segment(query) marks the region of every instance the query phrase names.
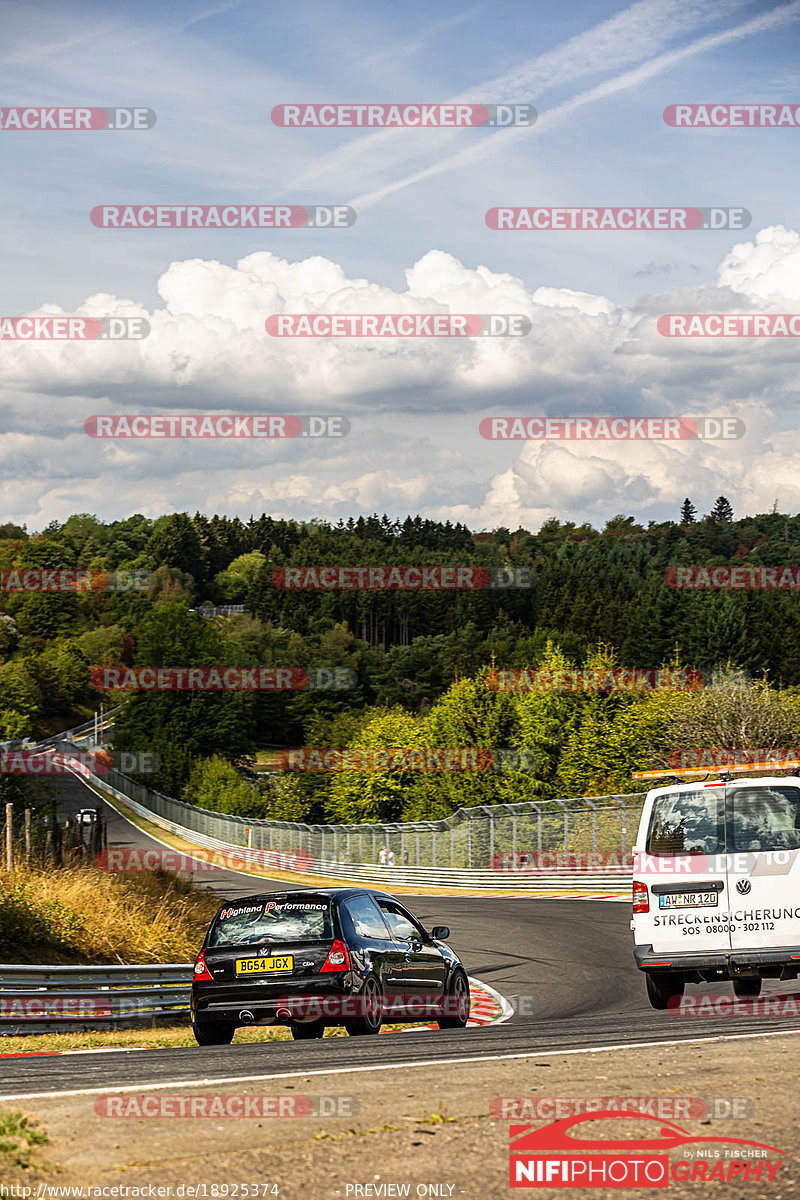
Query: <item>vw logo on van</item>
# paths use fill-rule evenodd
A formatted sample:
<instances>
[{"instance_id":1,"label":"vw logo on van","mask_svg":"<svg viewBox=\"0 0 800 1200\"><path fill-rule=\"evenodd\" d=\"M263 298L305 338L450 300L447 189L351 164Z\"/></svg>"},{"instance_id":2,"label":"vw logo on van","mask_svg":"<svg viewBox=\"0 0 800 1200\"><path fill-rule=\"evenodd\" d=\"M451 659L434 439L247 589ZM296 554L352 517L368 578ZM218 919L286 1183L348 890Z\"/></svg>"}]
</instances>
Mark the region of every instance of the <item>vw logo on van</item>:
<instances>
[{"instance_id":1,"label":"vw logo on van","mask_svg":"<svg viewBox=\"0 0 800 1200\"><path fill-rule=\"evenodd\" d=\"M751 889L751 882L747 879L742 879L736 882L736 890L742 895L746 895L750 893Z\"/></svg>"}]
</instances>

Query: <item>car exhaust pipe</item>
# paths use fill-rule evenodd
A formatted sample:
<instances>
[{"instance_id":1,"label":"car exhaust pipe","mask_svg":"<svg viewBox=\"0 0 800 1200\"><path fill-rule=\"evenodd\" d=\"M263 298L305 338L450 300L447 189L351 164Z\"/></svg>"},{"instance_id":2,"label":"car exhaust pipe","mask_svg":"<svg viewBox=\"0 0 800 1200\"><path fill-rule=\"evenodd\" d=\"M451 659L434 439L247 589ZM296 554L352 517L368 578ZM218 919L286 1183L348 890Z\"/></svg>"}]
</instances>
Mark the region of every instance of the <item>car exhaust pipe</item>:
<instances>
[{"instance_id":1,"label":"car exhaust pipe","mask_svg":"<svg viewBox=\"0 0 800 1200\"><path fill-rule=\"evenodd\" d=\"M243 1024L248 1025L252 1023L255 1019L254 1014L249 1010L242 1010L239 1014L239 1019Z\"/></svg>"},{"instance_id":2,"label":"car exhaust pipe","mask_svg":"<svg viewBox=\"0 0 800 1200\"><path fill-rule=\"evenodd\" d=\"M278 1020L283 1022L291 1020L291 1014L289 1009L285 1008L280 1008L276 1010L276 1016Z\"/></svg>"}]
</instances>

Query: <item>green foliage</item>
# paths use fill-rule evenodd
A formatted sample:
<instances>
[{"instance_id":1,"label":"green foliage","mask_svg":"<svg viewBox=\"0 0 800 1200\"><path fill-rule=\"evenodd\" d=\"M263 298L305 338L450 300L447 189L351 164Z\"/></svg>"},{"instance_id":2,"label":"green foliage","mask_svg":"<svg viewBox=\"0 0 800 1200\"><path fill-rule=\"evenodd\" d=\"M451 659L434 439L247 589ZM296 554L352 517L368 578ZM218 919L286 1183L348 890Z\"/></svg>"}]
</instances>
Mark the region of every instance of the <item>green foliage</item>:
<instances>
[{"instance_id":1,"label":"green foliage","mask_svg":"<svg viewBox=\"0 0 800 1200\"><path fill-rule=\"evenodd\" d=\"M182 799L193 805L219 812L246 817L262 817L266 815L266 804L257 787L253 787L228 761L216 755L209 758L200 759L194 763Z\"/></svg>"}]
</instances>

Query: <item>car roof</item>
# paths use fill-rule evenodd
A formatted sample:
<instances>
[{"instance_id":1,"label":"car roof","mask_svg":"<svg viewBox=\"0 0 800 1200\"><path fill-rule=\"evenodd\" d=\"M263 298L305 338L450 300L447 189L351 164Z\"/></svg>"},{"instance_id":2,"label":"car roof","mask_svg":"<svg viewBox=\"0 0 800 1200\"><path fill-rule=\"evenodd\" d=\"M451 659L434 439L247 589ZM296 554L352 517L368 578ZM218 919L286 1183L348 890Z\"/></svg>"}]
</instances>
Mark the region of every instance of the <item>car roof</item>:
<instances>
[{"instance_id":1,"label":"car roof","mask_svg":"<svg viewBox=\"0 0 800 1200\"><path fill-rule=\"evenodd\" d=\"M312 887L301 889L288 889L260 892L233 900L229 899L220 902L220 909L234 906L239 907L270 899L295 897L300 898L307 896L325 896L337 901L341 901L349 897L366 894L388 900L397 901L395 897L380 890L368 888L348 886L349 887Z\"/></svg>"}]
</instances>

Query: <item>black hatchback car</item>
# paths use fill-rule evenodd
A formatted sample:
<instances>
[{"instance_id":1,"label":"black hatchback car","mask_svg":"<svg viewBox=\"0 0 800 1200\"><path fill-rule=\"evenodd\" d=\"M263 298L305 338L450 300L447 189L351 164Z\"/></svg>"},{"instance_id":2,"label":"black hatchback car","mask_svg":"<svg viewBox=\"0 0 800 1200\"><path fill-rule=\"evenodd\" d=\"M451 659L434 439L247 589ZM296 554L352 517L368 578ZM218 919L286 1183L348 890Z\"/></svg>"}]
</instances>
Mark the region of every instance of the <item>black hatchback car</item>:
<instances>
[{"instance_id":1,"label":"black hatchback car","mask_svg":"<svg viewBox=\"0 0 800 1200\"><path fill-rule=\"evenodd\" d=\"M351 887L265 893L227 903L214 917L194 966L191 1007L193 1029L198 1045L230 1044L237 1026L287 1024L295 1039L320 1038L327 1026L344 1026L350 1035L377 1034L384 1020L407 1022L437 1022L440 1028L465 1027L470 1011L469 979L458 957L445 943L451 932L443 925L429 931L397 898L382 892Z\"/></svg>"}]
</instances>

